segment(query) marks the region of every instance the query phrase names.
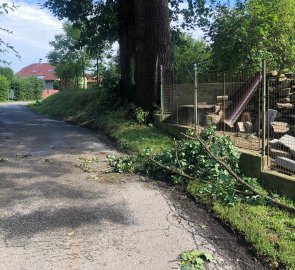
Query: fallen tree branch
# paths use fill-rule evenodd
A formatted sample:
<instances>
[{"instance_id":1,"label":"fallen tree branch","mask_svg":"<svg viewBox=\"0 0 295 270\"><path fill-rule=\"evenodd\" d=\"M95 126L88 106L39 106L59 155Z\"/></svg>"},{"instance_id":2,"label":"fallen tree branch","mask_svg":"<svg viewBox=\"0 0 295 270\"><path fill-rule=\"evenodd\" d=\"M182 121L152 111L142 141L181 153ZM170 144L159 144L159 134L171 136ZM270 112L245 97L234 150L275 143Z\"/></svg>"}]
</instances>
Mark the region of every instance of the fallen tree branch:
<instances>
[{"instance_id":1,"label":"fallen tree branch","mask_svg":"<svg viewBox=\"0 0 295 270\"><path fill-rule=\"evenodd\" d=\"M84 126L89 124L95 121L97 119L93 119L89 120L78 125L80 126Z\"/></svg>"},{"instance_id":2,"label":"fallen tree branch","mask_svg":"<svg viewBox=\"0 0 295 270\"><path fill-rule=\"evenodd\" d=\"M197 135L196 134L196 138L201 144L211 158L213 159L225 169L226 169L231 176L243 186L247 189L251 191L253 194L258 195L264 198L272 204L282 209L284 209L295 213L295 208L287 205L275 200L268 195L266 195L260 192L253 187L236 174L231 168L230 166L214 155L203 140ZM183 133L182 133L184 136L190 139L196 139L194 138L189 136Z\"/></svg>"},{"instance_id":3,"label":"fallen tree branch","mask_svg":"<svg viewBox=\"0 0 295 270\"><path fill-rule=\"evenodd\" d=\"M149 157L148 160L149 160L159 167L170 172L174 174L176 174L185 178L188 180L193 181L201 181L205 183L210 183L210 181L201 180L191 177L191 176L179 171L173 169L169 167L165 166L164 165ZM238 193L247 194L245 191L238 190L234 190Z\"/></svg>"},{"instance_id":4,"label":"fallen tree branch","mask_svg":"<svg viewBox=\"0 0 295 270\"><path fill-rule=\"evenodd\" d=\"M192 181L193 180L197 180L192 177L184 173L169 167L163 165L157 161L150 157L148 157L148 161L149 160L156 165L164 170L171 172L172 174L176 174L183 177L188 180Z\"/></svg>"}]
</instances>

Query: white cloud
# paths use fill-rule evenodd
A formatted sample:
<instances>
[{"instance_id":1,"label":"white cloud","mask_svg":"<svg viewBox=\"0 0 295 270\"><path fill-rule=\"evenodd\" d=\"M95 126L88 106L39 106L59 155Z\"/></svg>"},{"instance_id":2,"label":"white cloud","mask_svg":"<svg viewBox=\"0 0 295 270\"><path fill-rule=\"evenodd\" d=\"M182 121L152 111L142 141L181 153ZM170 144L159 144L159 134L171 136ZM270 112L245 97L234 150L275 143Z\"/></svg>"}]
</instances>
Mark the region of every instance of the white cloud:
<instances>
[{"instance_id":1,"label":"white cloud","mask_svg":"<svg viewBox=\"0 0 295 270\"><path fill-rule=\"evenodd\" d=\"M10 35L1 32L3 39L15 48L21 54L21 60L19 60L11 53L5 56L5 60L12 62L11 67L17 72L23 67L36 62L41 58L46 62L46 55L51 49L49 41L53 40L55 35L59 34L62 30L62 22L59 21L45 9L42 9L31 1L29 3L25 1L13 1L19 7L5 16L0 16L0 26L10 30L14 33ZM10 0L0 0L0 4L4 2L11 4L14 3Z\"/></svg>"}]
</instances>

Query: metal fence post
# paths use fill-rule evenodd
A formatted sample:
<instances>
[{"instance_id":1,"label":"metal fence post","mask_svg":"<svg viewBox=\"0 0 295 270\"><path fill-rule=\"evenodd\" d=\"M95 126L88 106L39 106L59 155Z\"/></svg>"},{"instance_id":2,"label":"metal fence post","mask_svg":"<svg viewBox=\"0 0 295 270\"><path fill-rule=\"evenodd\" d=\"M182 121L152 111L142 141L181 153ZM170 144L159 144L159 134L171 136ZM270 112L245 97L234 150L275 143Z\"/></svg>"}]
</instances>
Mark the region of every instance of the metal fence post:
<instances>
[{"instance_id":1,"label":"metal fence post","mask_svg":"<svg viewBox=\"0 0 295 270\"><path fill-rule=\"evenodd\" d=\"M198 65L194 64L194 126L195 132L199 131L197 130L198 124L198 113L197 109L198 99L198 83L197 70L197 66Z\"/></svg>"},{"instance_id":2,"label":"metal fence post","mask_svg":"<svg viewBox=\"0 0 295 270\"><path fill-rule=\"evenodd\" d=\"M266 144L265 146L266 138L266 62L265 58L262 62L262 83L263 81L262 90L262 140L261 159L261 167L262 171L264 170L265 166L265 150Z\"/></svg>"},{"instance_id":3,"label":"metal fence post","mask_svg":"<svg viewBox=\"0 0 295 270\"><path fill-rule=\"evenodd\" d=\"M161 95L160 93L161 97L160 97L161 99L161 120L163 123L164 117L164 100L163 91L164 91L163 87L164 89L163 84L163 65L161 65L160 68L160 75L161 79L160 77L161 83Z\"/></svg>"}]
</instances>

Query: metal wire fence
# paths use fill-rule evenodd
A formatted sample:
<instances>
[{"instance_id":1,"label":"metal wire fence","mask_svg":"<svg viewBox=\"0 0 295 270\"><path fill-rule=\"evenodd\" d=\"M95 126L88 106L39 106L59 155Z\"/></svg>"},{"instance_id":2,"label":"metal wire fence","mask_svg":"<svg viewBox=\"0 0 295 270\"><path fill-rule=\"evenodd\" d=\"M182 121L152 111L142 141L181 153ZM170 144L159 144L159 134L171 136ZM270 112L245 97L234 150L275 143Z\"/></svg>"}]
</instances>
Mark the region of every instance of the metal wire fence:
<instances>
[{"instance_id":1,"label":"metal wire fence","mask_svg":"<svg viewBox=\"0 0 295 270\"><path fill-rule=\"evenodd\" d=\"M290 174L295 174L295 77L292 73L282 71L278 73L274 72L268 74L267 83L267 148L268 164L269 168L278 170Z\"/></svg>"},{"instance_id":2,"label":"metal wire fence","mask_svg":"<svg viewBox=\"0 0 295 270\"><path fill-rule=\"evenodd\" d=\"M196 125L199 131L209 125L216 125L217 131L230 136L235 143L239 147L256 150L258 151L260 147L259 134L260 102L260 98L262 78L261 67L252 68L237 72L211 73L213 74L194 74L193 70L189 76L179 78L176 73L171 85L164 84L165 93L164 98L164 105L169 104L169 106L164 106L164 111L171 114L165 121L171 123L191 126Z\"/></svg>"},{"instance_id":3,"label":"metal wire fence","mask_svg":"<svg viewBox=\"0 0 295 270\"><path fill-rule=\"evenodd\" d=\"M180 125L185 125L200 131L210 125L216 126L217 134L230 136L234 144L239 148L257 152L267 156L267 164L270 169L277 169L286 173L295 173L295 78L292 73L266 73L265 61L263 66L253 66L240 71L203 74L198 74L195 70L187 71L187 75L182 71L179 77L172 71L163 71L163 82L162 109L165 113L165 122Z\"/></svg>"}]
</instances>

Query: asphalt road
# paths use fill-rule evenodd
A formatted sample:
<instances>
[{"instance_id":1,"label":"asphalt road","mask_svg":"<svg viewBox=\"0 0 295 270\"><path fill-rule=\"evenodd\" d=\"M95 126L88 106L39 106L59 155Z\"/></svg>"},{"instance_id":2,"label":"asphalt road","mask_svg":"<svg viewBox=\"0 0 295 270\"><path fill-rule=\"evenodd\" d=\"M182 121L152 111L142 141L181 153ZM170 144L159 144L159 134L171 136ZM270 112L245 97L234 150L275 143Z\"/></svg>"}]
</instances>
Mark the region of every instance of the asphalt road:
<instances>
[{"instance_id":1,"label":"asphalt road","mask_svg":"<svg viewBox=\"0 0 295 270\"><path fill-rule=\"evenodd\" d=\"M9 270L23 269L28 270L46 269L69 270L93 269L114 270L152 269L154 270L179 269L177 258L182 251L195 248L209 251L214 257L214 262L209 265L209 269L264 269L244 247L235 248L239 240L234 240L233 250L230 248L232 235L226 232L225 238L228 245L218 239L223 228L219 228L217 232L205 229L213 224L205 211L201 211L193 221L181 210L180 204L172 199L169 192L148 180L136 175L122 175L111 173L105 158L109 154L120 154L112 146L98 138L95 133L70 124L41 117L27 109L25 104L0 104L0 258L0 269ZM86 159L86 168L80 164Z\"/></svg>"}]
</instances>

